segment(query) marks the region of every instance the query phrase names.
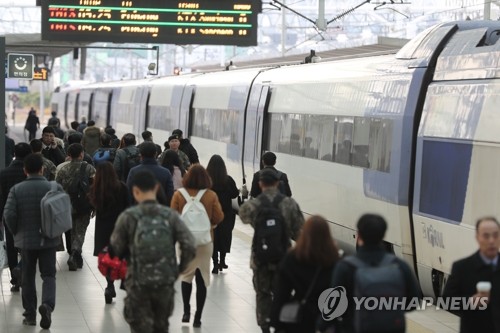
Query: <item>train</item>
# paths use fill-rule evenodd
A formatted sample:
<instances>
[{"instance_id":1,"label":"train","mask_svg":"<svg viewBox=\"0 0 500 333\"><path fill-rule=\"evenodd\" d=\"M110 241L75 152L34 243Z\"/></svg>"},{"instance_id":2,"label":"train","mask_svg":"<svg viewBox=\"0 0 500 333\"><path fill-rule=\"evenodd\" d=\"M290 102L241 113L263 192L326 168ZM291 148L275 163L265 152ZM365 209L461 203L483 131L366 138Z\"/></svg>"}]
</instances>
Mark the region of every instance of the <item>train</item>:
<instances>
[{"instance_id":1,"label":"train","mask_svg":"<svg viewBox=\"0 0 500 333\"><path fill-rule=\"evenodd\" d=\"M95 120L98 126L113 126L119 136L131 132L139 138L142 131L151 130L155 142L162 144L175 128L180 128L198 151L201 163L205 165L213 154L220 154L227 163L228 172L243 189L251 182L253 174L260 169L260 159L264 151L273 151L277 156L277 168L288 174L293 194L305 216L320 214L329 221L333 236L347 253L356 249L356 221L364 212L383 215L389 223L384 242L387 249L406 261L414 268L424 295L440 296L453 262L477 250L475 239L475 220L484 215L500 216L500 69L500 21L465 21L441 23L421 33L394 54L360 56L298 65L267 66L135 80L92 84L60 90L52 95L52 107L66 125L82 116Z\"/></svg>"}]
</instances>

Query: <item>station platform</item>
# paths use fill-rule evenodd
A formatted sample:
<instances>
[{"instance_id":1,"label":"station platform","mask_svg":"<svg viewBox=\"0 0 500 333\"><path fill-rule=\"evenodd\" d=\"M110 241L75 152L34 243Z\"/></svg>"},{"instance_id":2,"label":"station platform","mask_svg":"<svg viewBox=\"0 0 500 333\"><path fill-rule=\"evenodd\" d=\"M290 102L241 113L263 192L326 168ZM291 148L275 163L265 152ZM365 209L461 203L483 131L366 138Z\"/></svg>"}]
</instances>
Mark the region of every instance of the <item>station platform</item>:
<instances>
[{"instance_id":1,"label":"station platform","mask_svg":"<svg viewBox=\"0 0 500 333\"><path fill-rule=\"evenodd\" d=\"M123 302L126 292L117 288L117 295L112 304L105 304L104 295L105 279L97 269L97 258L93 256L94 222L90 222L83 250L84 268L75 272L70 272L66 263L69 255L65 252L57 252L57 268L56 283L57 287L56 308L52 315L51 333L121 333L131 331L123 316ZM191 323L181 323L183 309L179 280L176 284L175 305L173 314L170 319L170 332L195 332L218 333L240 332L259 333L255 315L255 294L252 283L252 272L249 266L250 249L253 230L250 226L242 224L238 217L233 234L232 252L227 256L228 269L217 275L211 274L211 282L207 292L207 299L202 318L202 328L193 328ZM10 277L7 269L0 273L0 333L23 333L44 331L39 326L40 315L37 319L37 326L22 326L23 312L21 295L10 291ZM459 318L445 311L429 308L424 311L416 311L407 314L407 332L416 333L427 333L431 332L450 333L459 331ZM11 127L10 136L17 142L22 141L22 127ZM193 318L196 305L194 289L191 300ZM37 289L40 300L41 292L41 280L38 273L37 280Z\"/></svg>"}]
</instances>

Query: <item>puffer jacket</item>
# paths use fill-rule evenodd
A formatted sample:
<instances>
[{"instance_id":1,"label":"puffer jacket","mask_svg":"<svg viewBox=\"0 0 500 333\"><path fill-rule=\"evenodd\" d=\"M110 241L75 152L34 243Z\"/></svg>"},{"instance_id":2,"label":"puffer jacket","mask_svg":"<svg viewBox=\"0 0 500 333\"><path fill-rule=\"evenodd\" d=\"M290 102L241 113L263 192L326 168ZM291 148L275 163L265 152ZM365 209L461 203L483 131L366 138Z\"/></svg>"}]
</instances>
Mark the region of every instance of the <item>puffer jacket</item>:
<instances>
[{"instance_id":1,"label":"puffer jacket","mask_svg":"<svg viewBox=\"0 0 500 333\"><path fill-rule=\"evenodd\" d=\"M27 179L14 186L9 193L6 204L4 208L4 218L7 226L14 236L15 247L23 249L38 249L55 247L59 245L60 241L59 237L53 239L43 238L40 232L41 226L41 212L40 203L45 194L49 191L51 186L49 182L46 178L40 175L30 175Z\"/></svg>"}]
</instances>

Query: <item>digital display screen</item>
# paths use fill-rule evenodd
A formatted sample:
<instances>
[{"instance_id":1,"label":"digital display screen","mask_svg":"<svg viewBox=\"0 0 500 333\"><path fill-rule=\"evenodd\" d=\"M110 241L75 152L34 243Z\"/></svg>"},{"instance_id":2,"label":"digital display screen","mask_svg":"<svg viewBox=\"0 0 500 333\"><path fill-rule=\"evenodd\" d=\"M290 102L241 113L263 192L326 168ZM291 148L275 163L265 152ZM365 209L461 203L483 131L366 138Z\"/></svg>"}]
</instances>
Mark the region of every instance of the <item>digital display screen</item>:
<instances>
[{"instance_id":1,"label":"digital display screen","mask_svg":"<svg viewBox=\"0 0 500 333\"><path fill-rule=\"evenodd\" d=\"M75 41L98 42L135 43L196 44L250 46L257 45L257 16L261 8L260 0L238 0L234 1L220 0L196 0L192 1L166 0L42 0L42 39L53 41Z\"/></svg>"}]
</instances>

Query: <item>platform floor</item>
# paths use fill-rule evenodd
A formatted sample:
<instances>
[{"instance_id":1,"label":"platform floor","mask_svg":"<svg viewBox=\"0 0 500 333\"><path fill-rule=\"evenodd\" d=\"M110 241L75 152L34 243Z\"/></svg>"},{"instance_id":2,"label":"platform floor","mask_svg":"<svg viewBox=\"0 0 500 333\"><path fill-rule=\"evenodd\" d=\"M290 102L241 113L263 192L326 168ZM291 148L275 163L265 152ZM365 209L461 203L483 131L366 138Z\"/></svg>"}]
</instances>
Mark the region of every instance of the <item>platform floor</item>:
<instances>
[{"instance_id":1,"label":"platform floor","mask_svg":"<svg viewBox=\"0 0 500 333\"><path fill-rule=\"evenodd\" d=\"M69 272L66 262L68 258L67 252L57 253L57 287L56 308L53 313L50 331L54 333L118 333L129 332L129 328L123 317L123 300L125 292L117 289L118 296L112 304L106 305L104 299L105 280L98 270L96 257L92 257L94 230L92 221L88 230L83 252L85 262L83 269L76 272ZM255 295L252 284L252 272L249 266L249 256L252 228L237 221L234 232L232 252L227 257L229 269L220 274L212 276L202 320L202 327L197 330L191 325L181 323L182 311L182 301L180 291L180 283L176 283L175 308L170 321L171 332L195 332L218 333L241 332L256 333L260 332L255 320ZM28 327L22 325L22 306L20 293L10 293L9 274L7 269L1 274L0 293L0 333L11 333L40 332L40 326ZM408 314L408 332L419 333L435 332L444 333L458 332L458 318L444 311L429 309L422 312L415 312ZM194 289L191 304L193 313L196 306ZM37 276L37 288L40 299L41 279Z\"/></svg>"}]
</instances>

